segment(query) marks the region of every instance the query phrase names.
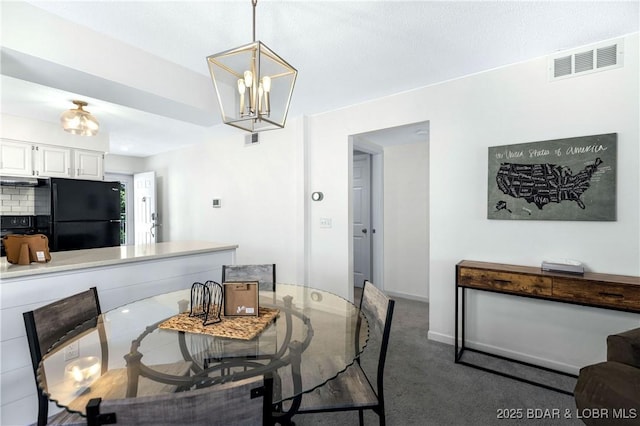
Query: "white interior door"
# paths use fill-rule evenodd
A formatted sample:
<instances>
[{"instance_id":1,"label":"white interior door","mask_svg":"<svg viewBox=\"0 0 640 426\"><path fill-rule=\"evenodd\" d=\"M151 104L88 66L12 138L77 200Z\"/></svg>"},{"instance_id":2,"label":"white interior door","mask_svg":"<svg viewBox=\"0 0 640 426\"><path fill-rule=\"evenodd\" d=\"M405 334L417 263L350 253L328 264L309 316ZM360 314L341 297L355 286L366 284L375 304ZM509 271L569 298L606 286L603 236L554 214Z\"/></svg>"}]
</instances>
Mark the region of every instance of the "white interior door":
<instances>
[{"instance_id":1,"label":"white interior door","mask_svg":"<svg viewBox=\"0 0 640 426\"><path fill-rule=\"evenodd\" d=\"M159 226L157 212L157 203L155 179L155 172L145 172L143 173L134 174L134 214L135 244L148 244L155 243L157 239L157 227Z\"/></svg>"},{"instance_id":2,"label":"white interior door","mask_svg":"<svg viewBox=\"0 0 640 426\"><path fill-rule=\"evenodd\" d=\"M354 285L362 288L364 280L371 280L371 211L370 172L371 166L370 155L366 154L361 154L353 156L353 215Z\"/></svg>"}]
</instances>

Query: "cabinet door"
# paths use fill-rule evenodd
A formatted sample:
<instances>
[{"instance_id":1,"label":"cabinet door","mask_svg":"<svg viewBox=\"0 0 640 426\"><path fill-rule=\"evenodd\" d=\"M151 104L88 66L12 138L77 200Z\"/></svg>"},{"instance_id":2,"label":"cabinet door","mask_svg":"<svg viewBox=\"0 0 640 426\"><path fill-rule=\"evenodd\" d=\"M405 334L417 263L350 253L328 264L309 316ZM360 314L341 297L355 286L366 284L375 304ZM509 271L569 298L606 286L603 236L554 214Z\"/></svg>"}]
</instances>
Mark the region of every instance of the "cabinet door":
<instances>
[{"instance_id":1,"label":"cabinet door","mask_svg":"<svg viewBox=\"0 0 640 426\"><path fill-rule=\"evenodd\" d=\"M45 146L41 145L36 147L35 155L36 157L36 175L47 177L71 177L71 154L69 149L50 146Z\"/></svg>"},{"instance_id":2,"label":"cabinet door","mask_svg":"<svg viewBox=\"0 0 640 426\"><path fill-rule=\"evenodd\" d=\"M31 144L22 142L5 140L0 140L0 173L8 175L21 176L34 176L33 159L33 147Z\"/></svg>"},{"instance_id":3,"label":"cabinet door","mask_svg":"<svg viewBox=\"0 0 640 426\"><path fill-rule=\"evenodd\" d=\"M81 179L102 180L104 179L103 164L104 159L102 153L96 151L74 150L74 159L75 177Z\"/></svg>"}]
</instances>

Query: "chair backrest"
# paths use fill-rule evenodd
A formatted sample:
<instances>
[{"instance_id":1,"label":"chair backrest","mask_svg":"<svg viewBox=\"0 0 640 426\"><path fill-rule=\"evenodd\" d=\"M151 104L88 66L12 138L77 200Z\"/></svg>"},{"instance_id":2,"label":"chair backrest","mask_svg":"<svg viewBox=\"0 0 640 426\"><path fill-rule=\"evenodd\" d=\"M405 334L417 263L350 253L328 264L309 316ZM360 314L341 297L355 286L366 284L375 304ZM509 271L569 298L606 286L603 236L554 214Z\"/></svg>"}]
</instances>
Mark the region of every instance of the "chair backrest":
<instances>
[{"instance_id":1,"label":"chair backrest","mask_svg":"<svg viewBox=\"0 0 640 426\"><path fill-rule=\"evenodd\" d=\"M101 314L101 310L96 287L93 287L85 291L59 300L34 310L23 313L27 339L29 346L33 370L36 378L36 386L38 386L37 377L37 370L42 358L56 341L63 337L75 327L97 317ZM39 404L38 424L46 424L48 409L48 401L41 391L38 392ZM104 368L108 364L107 351L103 349L102 363Z\"/></svg>"},{"instance_id":2,"label":"chair backrest","mask_svg":"<svg viewBox=\"0 0 640 426\"><path fill-rule=\"evenodd\" d=\"M382 399L384 369L395 302L387 296L370 282L365 280L360 303L360 308L366 317L369 325L369 339L366 349L359 360L361 366L371 381L375 374L378 397Z\"/></svg>"},{"instance_id":3,"label":"chair backrest","mask_svg":"<svg viewBox=\"0 0 640 426\"><path fill-rule=\"evenodd\" d=\"M93 287L85 291L59 300L34 310L23 313L27 337L30 348L34 369L37 369L38 363L42 360L42 355L48 351L55 342L64 336L74 327L94 318L101 314L101 310L96 288Z\"/></svg>"},{"instance_id":4,"label":"chair backrest","mask_svg":"<svg viewBox=\"0 0 640 426\"><path fill-rule=\"evenodd\" d=\"M153 396L108 400L92 399L87 406L87 426L95 426L114 423L126 425L151 426L184 424L195 425L262 425L266 413L271 411L272 379L264 379L260 376L194 390Z\"/></svg>"},{"instance_id":5,"label":"chair backrest","mask_svg":"<svg viewBox=\"0 0 640 426\"><path fill-rule=\"evenodd\" d=\"M256 264L254 265L223 265L222 270L222 282L241 281L258 281L260 290L264 290L275 291L276 283L276 264Z\"/></svg>"}]
</instances>

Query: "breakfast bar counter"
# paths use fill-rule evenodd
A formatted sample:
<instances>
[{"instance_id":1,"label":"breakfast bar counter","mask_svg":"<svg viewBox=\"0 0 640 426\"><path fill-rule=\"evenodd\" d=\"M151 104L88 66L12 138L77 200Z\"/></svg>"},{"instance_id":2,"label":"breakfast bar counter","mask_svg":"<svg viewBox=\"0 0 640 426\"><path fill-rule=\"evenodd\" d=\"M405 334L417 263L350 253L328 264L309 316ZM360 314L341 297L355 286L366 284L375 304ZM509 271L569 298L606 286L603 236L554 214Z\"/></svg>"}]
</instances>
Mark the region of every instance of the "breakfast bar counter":
<instances>
[{"instance_id":1,"label":"breakfast bar counter","mask_svg":"<svg viewBox=\"0 0 640 426\"><path fill-rule=\"evenodd\" d=\"M52 260L46 264L34 263L27 265L8 264L6 257L0 258L0 377L3 390L9 388L12 392L2 392L0 398L0 424L31 424L36 421L37 405L35 381L31 365L22 313L96 286L103 311L111 310L134 301L173 291L189 289L194 282L203 282L210 280L221 282L222 265L235 264L237 245L200 241L182 241L133 246L114 247L51 253ZM57 409L52 403L49 413L53 414Z\"/></svg>"},{"instance_id":2,"label":"breakfast bar counter","mask_svg":"<svg viewBox=\"0 0 640 426\"><path fill-rule=\"evenodd\" d=\"M197 254L235 249L238 245L198 241L178 241L139 245L133 245L58 252L51 253L52 261L45 263L32 263L28 265L13 265L7 262L6 257L0 258L0 280L67 271L72 271L89 268L119 265L131 262L137 262Z\"/></svg>"}]
</instances>

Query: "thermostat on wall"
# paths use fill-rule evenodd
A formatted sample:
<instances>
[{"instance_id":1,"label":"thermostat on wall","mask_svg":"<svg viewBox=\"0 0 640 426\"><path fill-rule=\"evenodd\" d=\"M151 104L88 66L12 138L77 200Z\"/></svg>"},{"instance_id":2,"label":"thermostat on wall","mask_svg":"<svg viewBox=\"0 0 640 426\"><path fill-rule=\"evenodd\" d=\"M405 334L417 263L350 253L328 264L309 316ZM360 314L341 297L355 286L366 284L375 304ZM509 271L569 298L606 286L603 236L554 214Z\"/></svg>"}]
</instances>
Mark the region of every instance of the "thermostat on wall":
<instances>
[{"instance_id":1,"label":"thermostat on wall","mask_svg":"<svg viewBox=\"0 0 640 426\"><path fill-rule=\"evenodd\" d=\"M215 208L220 208L221 206L221 199L213 199L212 202L212 207Z\"/></svg>"}]
</instances>

